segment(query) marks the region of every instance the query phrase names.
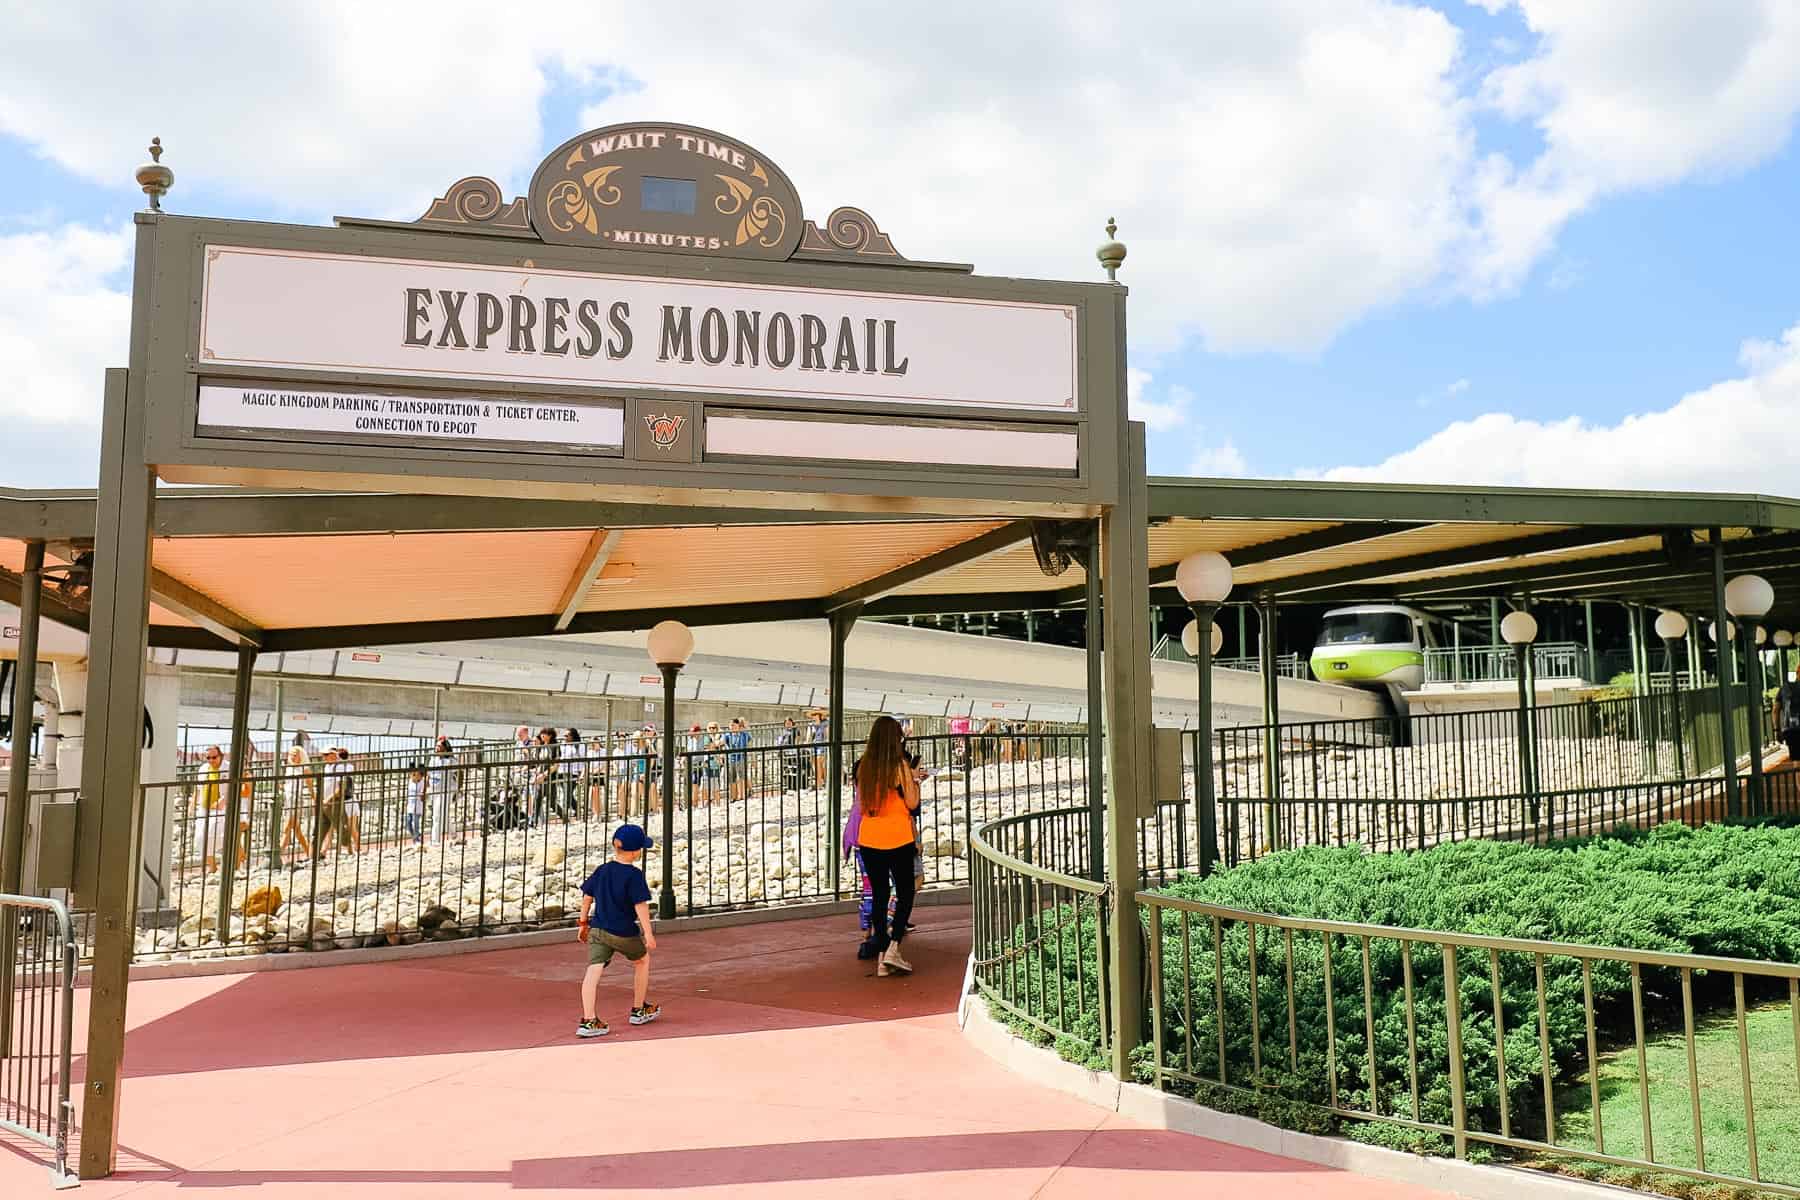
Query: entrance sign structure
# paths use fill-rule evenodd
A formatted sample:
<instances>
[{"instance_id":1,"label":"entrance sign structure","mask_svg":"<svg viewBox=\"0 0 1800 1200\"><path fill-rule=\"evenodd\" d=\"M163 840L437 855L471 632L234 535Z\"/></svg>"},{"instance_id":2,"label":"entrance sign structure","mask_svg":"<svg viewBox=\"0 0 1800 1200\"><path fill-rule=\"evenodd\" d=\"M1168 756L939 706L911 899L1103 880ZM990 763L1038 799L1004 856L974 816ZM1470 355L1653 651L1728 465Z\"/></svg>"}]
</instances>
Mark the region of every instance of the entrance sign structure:
<instances>
[{"instance_id":1,"label":"entrance sign structure","mask_svg":"<svg viewBox=\"0 0 1800 1200\"><path fill-rule=\"evenodd\" d=\"M1102 580L1120 602L1106 606L1105 681L1090 638L1090 689L1104 685L1114 812L1139 813L1149 738L1147 520L1142 431L1126 424L1122 287L982 278L963 265L906 261L861 210L837 209L822 227L806 219L787 177L749 146L719 134L677 125L630 125L583 133L546 158L526 196L504 204L490 180L463 179L413 224L343 219L330 229L139 214L129 369L107 373L102 469L91 555L90 676L75 893L97 916L81 1161L85 1178L113 1170L140 822L139 721L152 603L238 649L245 678L269 640L259 622L202 594L182 593L152 560L160 480L227 485L477 498L499 511L522 503L562 502L594 530L559 608L558 631L574 627L583 592L605 577L615 515L654 509L674 531L766 522L785 510L819 531L862 520L854 583L813 601L833 623L834 667L862 605L934 573L1032 538L1071 541L1071 520L1099 526L1099 573L1085 572L1092 612ZM1118 938L1122 1005L1136 1006L1136 937ZM1098 838L1098 694L1089 698L1090 798ZM1135 855L1129 815L1112 831L1112 867L1130 874ZM343 625L318 644L355 645L373 630ZM476 509L458 530L511 529ZM330 532L272 517L267 534ZM731 616L670 606L668 614L694 623ZM238 787L231 784L223 823L235 828ZM832 689L833 728L842 727L842 687Z\"/></svg>"},{"instance_id":2,"label":"entrance sign structure","mask_svg":"<svg viewBox=\"0 0 1800 1200\"><path fill-rule=\"evenodd\" d=\"M139 763L145 645L232 650L241 674L234 728L242 729L258 656L431 641L644 629L669 616L691 626L792 618L830 622L833 728L842 729L846 646L859 616L1085 606L1091 631L1088 664L1088 871L1116 890L1136 889L1138 818L1150 810L1150 606L1179 607L1178 563L1205 550L1230 559L1233 595L1253 604L1526 594L1569 601L1616 599L1724 619L1723 576L1753 569L1775 587L1774 624L1800 625L1800 503L1763 497L1145 479L1142 433L1124 414L1124 291L1116 286L985 279L961 265L907 261L860 209L810 222L782 174L742 142L677 126L633 126L583 135L548 158L529 196L507 201L490 180L461 180L416 223L344 220L333 230L141 214L129 368L108 372L99 496L0 493L0 597L90 635L75 897L95 918L81 1169L90 1178L112 1169L140 838ZM1141 1027L1140 930L1130 903L1109 906L1110 1044L1121 1075ZM840 815L841 743L831 740L832 819ZM1263 724L1279 721L1279 689L1268 687ZM1042 562L1065 562L1080 573L1046 580ZM157 479L221 486L156 491Z\"/></svg>"}]
</instances>

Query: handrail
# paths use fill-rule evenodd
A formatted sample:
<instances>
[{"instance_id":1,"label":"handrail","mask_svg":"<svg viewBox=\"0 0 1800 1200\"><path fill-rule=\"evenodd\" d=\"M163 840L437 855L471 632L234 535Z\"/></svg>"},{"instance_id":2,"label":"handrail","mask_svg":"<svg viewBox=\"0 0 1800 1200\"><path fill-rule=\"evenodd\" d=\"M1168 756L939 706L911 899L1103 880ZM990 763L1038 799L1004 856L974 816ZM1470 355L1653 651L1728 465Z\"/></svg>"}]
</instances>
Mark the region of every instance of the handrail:
<instances>
[{"instance_id":1,"label":"handrail","mask_svg":"<svg viewBox=\"0 0 1800 1200\"><path fill-rule=\"evenodd\" d=\"M1026 862L995 847L986 835L991 831L1055 817L1087 816L1086 807L1066 807L1059 809L1022 813L988 822L972 831L970 836L971 846L981 848L990 862L1030 878L1092 895L1104 895L1109 889L1109 885L1079 876L1069 875Z\"/></svg>"},{"instance_id":2,"label":"handrail","mask_svg":"<svg viewBox=\"0 0 1800 1200\"><path fill-rule=\"evenodd\" d=\"M1748 972L1769 977L1800 980L1800 964L1610 947L1581 943L1499 937L1458 932L1296 917L1218 906L1149 890L1134 892L1137 903L1227 920L1272 924L1295 930L1457 946L1461 948L1550 955L1593 961L1622 961L1642 965L1699 971Z\"/></svg>"},{"instance_id":3,"label":"handrail","mask_svg":"<svg viewBox=\"0 0 1800 1200\"><path fill-rule=\"evenodd\" d=\"M1455 1156L1466 1159L1472 1143L1763 1189L1800 1198L1800 1178L1769 1179L1759 1163L1755 1096L1767 1086L1767 1074L1755 1067L1747 1025L1750 999L1775 996L1780 981L1795 1028L1793 1070L1800 1070L1800 964L1287 916L1239 909L1139 889L1133 895L1149 931L1150 1032L1154 1083L1265 1095L1265 1069L1282 1061L1301 1091L1288 1097L1345 1119L1380 1122L1448 1139ZM1659 1002L1668 1016L1677 988L1648 986L1647 968L1670 973L1678 982L1680 1023L1670 1033L1685 1042L1690 1129L1654 1136L1648 1057ZM1607 1135L1602 1120L1602 1035L1608 1011L1632 1029L1618 1052L1635 1048L1640 1143ZM1736 1018L1737 1079L1701 1069L1696 1032L1707 1013L1701 979L1711 976L1726 1019ZM1561 1064L1551 1042L1551 971L1564 971L1561 995L1578 976L1585 1061L1576 1040L1569 1048L1576 1062ZM1588 1141L1563 1123L1560 1076L1583 1065L1587 1074ZM1718 1089L1741 1094L1742 1123L1706 1121L1700 1096ZM1390 1025L1404 1014L1406 1062L1393 1064L1391 1045L1378 1053L1377 1024ZM1380 943L1398 944L1403 979L1371 973ZM1446 1111L1420 1075L1442 1070L1450 1101ZM1259 980L1279 1014L1285 990L1286 1038L1277 1016L1258 1009ZM1248 1013L1225 977L1248 970ZM1519 1040L1535 1041L1536 1062L1509 1064ZM1302 934L1320 957L1297 972ZM1613 997L1598 993L1604 968L1611 968ZM1363 1038L1363 1051L1346 1053L1345 1036ZM1319 1057L1316 1016L1324 1019L1323 1059ZM1180 942L1179 958L1164 945L1170 933ZM1446 1052L1427 1050L1441 1029ZM1296 1001L1311 1014L1296 1025Z\"/></svg>"}]
</instances>

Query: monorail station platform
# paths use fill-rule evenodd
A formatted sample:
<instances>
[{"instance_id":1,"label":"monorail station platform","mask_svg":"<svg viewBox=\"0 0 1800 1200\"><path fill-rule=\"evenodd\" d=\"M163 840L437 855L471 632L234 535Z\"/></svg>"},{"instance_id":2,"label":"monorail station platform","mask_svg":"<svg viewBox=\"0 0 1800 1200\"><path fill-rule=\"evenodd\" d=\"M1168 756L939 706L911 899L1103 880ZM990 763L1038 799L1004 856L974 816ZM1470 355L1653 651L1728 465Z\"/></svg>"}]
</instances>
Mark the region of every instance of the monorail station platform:
<instances>
[{"instance_id":1,"label":"monorail station platform","mask_svg":"<svg viewBox=\"0 0 1800 1200\"><path fill-rule=\"evenodd\" d=\"M1011 1074L961 1036L955 1012L970 944L967 908L926 907L908 944L916 975L881 980L853 957L854 917L665 935L657 951L652 991L665 1013L653 1026L627 1026L628 976L602 985L600 1013L614 1017L609 1037L574 1039L582 948L569 944L403 962L138 982L131 993L129 1089L115 1176L81 1186L84 1197L234 1196L400 1200L583 1191L611 1196L826 1197L1139 1197L1256 1195L1271 1200L1424 1200L1439 1195L1134 1123ZM39 1147L0 1141L0 1196L47 1195Z\"/></svg>"}]
</instances>

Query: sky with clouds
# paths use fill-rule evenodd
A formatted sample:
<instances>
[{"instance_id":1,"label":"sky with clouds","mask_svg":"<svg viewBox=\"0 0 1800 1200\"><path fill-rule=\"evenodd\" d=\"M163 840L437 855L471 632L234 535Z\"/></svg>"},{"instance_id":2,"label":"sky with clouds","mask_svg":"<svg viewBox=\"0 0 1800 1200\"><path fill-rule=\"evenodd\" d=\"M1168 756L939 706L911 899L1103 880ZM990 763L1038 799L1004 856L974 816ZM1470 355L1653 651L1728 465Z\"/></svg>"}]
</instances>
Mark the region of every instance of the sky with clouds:
<instances>
[{"instance_id":1,"label":"sky with clouds","mask_svg":"<svg viewBox=\"0 0 1800 1200\"><path fill-rule=\"evenodd\" d=\"M1048 0L893 8L802 0L752 15L740 5L573 5L514 21L475 4L23 5L4 0L0 9L0 356L12 386L0 392L0 484L92 486L102 368L125 360L134 169L155 133L177 175L172 211L313 223L341 214L411 219L454 178L481 172L519 193L544 152L581 129L622 120L670 120L728 130L782 165L815 218L844 203L864 206L911 257L973 261L983 273L1095 279L1094 248L1110 215L1129 247L1131 395L1158 473L1761 490L1800 495L1800 157L1792 138L1800 97L1800 4L1792 0L1273 0L1107 6Z\"/></svg>"}]
</instances>

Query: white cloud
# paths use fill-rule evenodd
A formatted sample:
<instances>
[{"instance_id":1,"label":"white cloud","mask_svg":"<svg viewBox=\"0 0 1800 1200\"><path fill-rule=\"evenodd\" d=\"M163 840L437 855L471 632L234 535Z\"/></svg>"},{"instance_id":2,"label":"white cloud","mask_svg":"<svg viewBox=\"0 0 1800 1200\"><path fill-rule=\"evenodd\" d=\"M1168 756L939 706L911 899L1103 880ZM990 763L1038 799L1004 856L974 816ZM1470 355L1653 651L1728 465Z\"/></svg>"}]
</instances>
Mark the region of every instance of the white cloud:
<instances>
[{"instance_id":1,"label":"white cloud","mask_svg":"<svg viewBox=\"0 0 1800 1200\"><path fill-rule=\"evenodd\" d=\"M1487 70L1444 14L1413 0L1271 0L1250 6L1164 2L1123 20L1075 0L923 8L871 35L826 0L803 0L750 23L726 6L568 7L552 21L507 21L486 5L324 1L305 6L30 6L10 13L0 64L0 128L65 168L136 200L130 175L150 134L163 135L177 176L171 209L198 192L305 221L341 213L410 217L459 175L478 171L521 188L544 143L539 112L557 79L617 86L582 115L590 123L663 118L725 128L765 150L794 177L814 219L845 203L866 206L908 255L970 260L987 273L1099 279L1092 251L1107 216L1119 217L1137 362L1198 335L1210 350L1315 352L1357 319L1418 295L1504 295L1550 252L1565 222L1610 194L1746 168L1783 145L1800 102L1800 3L1760 0L1614 5L1581 0L1479 0L1486 9L1516 11L1530 33L1514 59ZM2 404L93 416L95 369L123 356L121 291L84 260L78 232L48 224L42 244L6 239L8 250L72 263L10 272L0 328L20 390ZM1160 431L1182 430L1207 470L1241 470L1242 455L1196 430L1193 398L1137 383L1136 412ZM1480 152L1475 118L1484 111L1536 126L1545 148L1528 162ZM100 332L77 336L57 305L80 308ZM61 300L38 304L31 269ZM1578 279L1579 263L1550 282Z\"/></svg>"},{"instance_id":2,"label":"white cloud","mask_svg":"<svg viewBox=\"0 0 1800 1200\"><path fill-rule=\"evenodd\" d=\"M11 385L0 393L0 414L8 425L6 484L13 486L91 484L97 476L98 430L105 368L125 365L129 319L128 270L132 244L130 227L105 231L72 224L49 230L0 235L0 362L5 364Z\"/></svg>"},{"instance_id":3,"label":"white cloud","mask_svg":"<svg viewBox=\"0 0 1800 1200\"><path fill-rule=\"evenodd\" d=\"M1480 231L1465 268L1466 286L1477 295L1512 289L1545 253L1566 221L1607 195L1741 170L1762 161L1785 144L1800 106L1800 74L1791 65L1800 43L1800 7L1791 0L1686 0L1655 4L1607 4L1584 0L1480 0L1491 12L1514 7L1539 40L1535 54L1491 71L1484 81L1482 101L1506 118L1534 123L1544 142L1542 154L1524 165L1493 157L1484 164L1476 179Z\"/></svg>"},{"instance_id":4,"label":"white cloud","mask_svg":"<svg viewBox=\"0 0 1800 1200\"><path fill-rule=\"evenodd\" d=\"M1346 324L1429 284L1466 231L1463 192L1473 153L1465 103L1451 78L1460 36L1443 14L1397 0L1274 0L1249 7L1166 3L1124 21L1076 2L923 8L869 36L826 0L805 0L754 22L706 19L706 6L650 6L621 21L613 8L564 8L552 22L501 20L490 6L321 3L303 6L208 5L180 10L49 6L14 16L0 76L0 128L91 180L125 188L150 133L163 135L178 177L171 208L203 184L310 219L337 213L411 216L454 178L477 171L520 184L541 145L538 110L553 75L628 71L632 83L588 111L591 122L661 118L726 128L765 150L793 175L815 218L846 202L869 208L907 254L973 260L985 272L1095 279L1102 222L1116 214L1131 254L1122 277L1133 289L1133 342L1160 348L1195 330L1220 349L1318 349Z\"/></svg>"},{"instance_id":5,"label":"white cloud","mask_svg":"<svg viewBox=\"0 0 1800 1200\"><path fill-rule=\"evenodd\" d=\"M1594 425L1577 416L1548 422L1496 412L1453 423L1412 448L1372 466L1344 466L1317 474L1329 480L1426 482L1480 486L1557 486L1762 491L1791 496L1800 490L1800 423L1800 324L1773 341L1750 341L1740 351L1745 374L1684 396L1668 408L1629 416L1614 425Z\"/></svg>"},{"instance_id":6,"label":"white cloud","mask_svg":"<svg viewBox=\"0 0 1800 1200\"><path fill-rule=\"evenodd\" d=\"M1187 473L1194 477L1246 477L1251 474L1247 461L1230 438L1218 445L1200 445L1190 460Z\"/></svg>"},{"instance_id":7,"label":"white cloud","mask_svg":"<svg viewBox=\"0 0 1800 1200\"><path fill-rule=\"evenodd\" d=\"M1470 381L1466 378L1459 378L1446 386L1445 391L1446 396L1455 396L1466 392L1470 386Z\"/></svg>"},{"instance_id":8,"label":"white cloud","mask_svg":"<svg viewBox=\"0 0 1800 1200\"><path fill-rule=\"evenodd\" d=\"M1213 349L1318 349L1346 324L1427 284L1463 231L1459 187L1471 155L1471 136L1450 73L1458 54L1459 34L1440 13L1388 0L1275 0L1252 6L1168 4L1124 22L1080 4L922 9L875 39L847 37L840 23L802 4L791 27L757 42L756 53L723 59L706 39L673 36L659 17L625 23L615 37L644 89L608 99L588 112L595 124L671 112L739 131L791 166L816 212L844 202L866 204L908 253L971 259L987 272L1092 277L1102 221L1115 214L1131 254L1120 277L1132 287L1133 342L1156 349L1196 329Z\"/></svg>"},{"instance_id":9,"label":"white cloud","mask_svg":"<svg viewBox=\"0 0 1800 1200\"><path fill-rule=\"evenodd\" d=\"M1187 387L1179 385L1155 388L1153 373L1136 367L1127 370L1128 410L1131 419L1142 421L1150 432L1167 432L1188 424L1195 399L1194 393Z\"/></svg>"},{"instance_id":10,"label":"white cloud","mask_svg":"<svg viewBox=\"0 0 1800 1200\"><path fill-rule=\"evenodd\" d=\"M138 5L36 5L10 8L0 84L0 130L25 139L53 161L97 183L128 186L152 134L162 136L177 178L169 207L182 211L181 196L201 185L311 219L342 213L410 218L461 174L515 176L535 160L540 139L538 110L554 49L541 21L512 19L491 8L318 1L300 6L212 3L172 9Z\"/></svg>"}]
</instances>

